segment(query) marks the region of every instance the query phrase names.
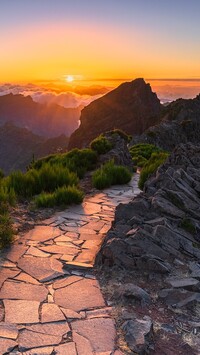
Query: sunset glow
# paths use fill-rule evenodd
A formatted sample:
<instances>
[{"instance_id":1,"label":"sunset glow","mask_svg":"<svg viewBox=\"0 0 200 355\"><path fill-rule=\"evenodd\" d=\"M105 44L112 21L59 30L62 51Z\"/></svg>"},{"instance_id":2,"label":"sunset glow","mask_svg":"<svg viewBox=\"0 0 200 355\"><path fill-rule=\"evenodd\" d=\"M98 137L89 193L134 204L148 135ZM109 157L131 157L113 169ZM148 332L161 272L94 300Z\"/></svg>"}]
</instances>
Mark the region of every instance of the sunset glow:
<instances>
[{"instance_id":1,"label":"sunset glow","mask_svg":"<svg viewBox=\"0 0 200 355\"><path fill-rule=\"evenodd\" d=\"M176 0L171 10L171 5L166 2L164 6L157 0L153 2L129 0L121 1L106 1L96 2L90 0L82 1L47 0L30 2L23 0L13 1L9 0L0 2L0 36L1 43L0 74L1 82L12 81L16 82L42 80L61 80L68 73L66 81L69 83L73 81L75 76L81 74L87 79L112 78L110 79L143 77L148 78L189 78L200 77L200 52L198 31L195 24L200 10L200 3L193 0L193 7L188 2ZM193 26L190 22L190 13L192 7ZM181 16L179 9L181 5Z\"/></svg>"}]
</instances>

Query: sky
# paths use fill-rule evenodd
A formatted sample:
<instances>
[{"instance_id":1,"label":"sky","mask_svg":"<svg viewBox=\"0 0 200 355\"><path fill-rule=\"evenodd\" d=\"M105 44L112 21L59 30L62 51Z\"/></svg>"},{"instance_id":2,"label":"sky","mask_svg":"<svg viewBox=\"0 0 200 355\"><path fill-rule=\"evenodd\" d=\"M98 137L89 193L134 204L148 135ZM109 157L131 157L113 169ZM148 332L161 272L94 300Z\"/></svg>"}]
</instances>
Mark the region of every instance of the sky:
<instances>
[{"instance_id":1,"label":"sky","mask_svg":"<svg viewBox=\"0 0 200 355\"><path fill-rule=\"evenodd\" d=\"M200 23L199 19L200 9L200 0L195 0L57 0L0 0L0 82L27 82L64 80L72 78L78 81L94 80L132 79L139 77L159 79L164 78L187 78L195 79L200 78Z\"/></svg>"}]
</instances>

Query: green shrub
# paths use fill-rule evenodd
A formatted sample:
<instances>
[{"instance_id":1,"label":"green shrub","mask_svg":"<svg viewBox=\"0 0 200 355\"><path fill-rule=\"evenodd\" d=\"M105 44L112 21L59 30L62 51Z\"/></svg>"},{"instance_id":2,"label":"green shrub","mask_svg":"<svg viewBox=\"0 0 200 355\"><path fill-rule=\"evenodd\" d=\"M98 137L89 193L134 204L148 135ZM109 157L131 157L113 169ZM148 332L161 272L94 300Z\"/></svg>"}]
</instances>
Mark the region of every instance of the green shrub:
<instances>
[{"instance_id":1,"label":"green shrub","mask_svg":"<svg viewBox=\"0 0 200 355\"><path fill-rule=\"evenodd\" d=\"M146 164L147 160L147 159L140 155L136 156L133 156L132 158L134 166L135 164L136 166L141 168L142 167Z\"/></svg>"},{"instance_id":2,"label":"green shrub","mask_svg":"<svg viewBox=\"0 0 200 355\"><path fill-rule=\"evenodd\" d=\"M15 206L16 202L16 196L15 192L13 188L8 189L6 186L0 186L0 204L4 203L8 203L12 206Z\"/></svg>"},{"instance_id":3,"label":"green shrub","mask_svg":"<svg viewBox=\"0 0 200 355\"><path fill-rule=\"evenodd\" d=\"M99 154L104 154L108 152L112 149L112 145L106 137L101 134L101 135L93 140L90 144L90 148L95 151Z\"/></svg>"},{"instance_id":4,"label":"green shrub","mask_svg":"<svg viewBox=\"0 0 200 355\"><path fill-rule=\"evenodd\" d=\"M169 154L165 152L159 152L157 153L153 153L151 156L151 157L144 166L140 174L140 177L138 185L140 189L143 189L145 183L149 177L151 175L155 172L160 165L164 163L167 158Z\"/></svg>"},{"instance_id":5,"label":"green shrub","mask_svg":"<svg viewBox=\"0 0 200 355\"><path fill-rule=\"evenodd\" d=\"M10 217L8 213L4 211L4 213L2 214L0 214L0 249L9 245L13 241L14 231L12 226L12 222Z\"/></svg>"},{"instance_id":6,"label":"green shrub","mask_svg":"<svg viewBox=\"0 0 200 355\"><path fill-rule=\"evenodd\" d=\"M19 171L14 172L7 178L6 182L8 190L10 191L13 189L17 196L29 198L43 191L48 192L52 192L57 188L66 185L66 186L71 185L78 185L78 179L77 175L61 165L58 164L54 165L50 165L50 163L44 163L39 170L33 169L28 170L25 174Z\"/></svg>"},{"instance_id":7,"label":"green shrub","mask_svg":"<svg viewBox=\"0 0 200 355\"><path fill-rule=\"evenodd\" d=\"M132 137L133 136L129 135L122 130L120 129L114 129L112 130L106 133L108 133L113 135L117 134L115 135L118 135L126 141L127 141L127 143L131 141Z\"/></svg>"},{"instance_id":8,"label":"green shrub","mask_svg":"<svg viewBox=\"0 0 200 355\"><path fill-rule=\"evenodd\" d=\"M161 152L161 149L152 144L142 143L138 144L137 144L131 147L129 150L132 157L132 158L140 160L141 158L145 158L147 160L151 158L152 153Z\"/></svg>"},{"instance_id":9,"label":"green shrub","mask_svg":"<svg viewBox=\"0 0 200 355\"><path fill-rule=\"evenodd\" d=\"M66 153L62 154L60 154L50 155L44 158L38 160L34 163L32 164L31 168L35 168L37 170L41 169L43 165L47 163L51 165L52 166L58 165L68 169L72 172L73 172L77 174L79 178L83 178L85 173L88 171L93 170L97 162L97 154L94 150L90 149L78 149L76 148Z\"/></svg>"},{"instance_id":10,"label":"green shrub","mask_svg":"<svg viewBox=\"0 0 200 355\"><path fill-rule=\"evenodd\" d=\"M43 207L50 208L54 207L56 203L55 201L55 197L54 193L46 193L44 192L42 193L36 197L34 201L35 201L35 203L36 207L41 208L45 208Z\"/></svg>"},{"instance_id":11,"label":"green shrub","mask_svg":"<svg viewBox=\"0 0 200 355\"><path fill-rule=\"evenodd\" d=\"M65 206L73 203L78 204L82 202L83 200L84 195L82 191L75 186L64 186L58 188L52 193L42 193L38 196L35 199L35 203L37 207L46 207L61 206Z\"/></svg>"},{"instance_id":12,"label":"green shrub","mask_svg":"<svg viewBox=\"0 0 200 355\"><path fill-rule=\"evenodd\" d=\"M128 183L131 179L132 174L131 173L127 168L123 166L119 166L115 165L113 160L112 160L103 165L103 166L95 171L92 176L92 180L93 186L97 188L97 189L101 189L117 184L124 184Z\"/></svg>"}]
</instances>

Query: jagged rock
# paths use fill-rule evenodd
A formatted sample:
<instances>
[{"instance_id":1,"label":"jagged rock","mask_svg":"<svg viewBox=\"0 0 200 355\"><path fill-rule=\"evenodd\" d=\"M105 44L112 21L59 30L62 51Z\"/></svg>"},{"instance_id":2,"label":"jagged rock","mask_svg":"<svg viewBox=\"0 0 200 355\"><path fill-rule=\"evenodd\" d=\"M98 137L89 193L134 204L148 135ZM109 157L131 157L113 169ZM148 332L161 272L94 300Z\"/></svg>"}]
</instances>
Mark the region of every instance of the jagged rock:
<instances>
[{"instance_id":1,"label":"jagged rock","mask_svg":"<svg viewBox=\"0 0 200 355\"><path fill-rule=\"evenodd\" d=\"M162 260L154 257L150 255L143 255L143 256L137 259L135 259L136 267L141 270L146 270L151 271L157 273L165 274L170 272L170 265Z\"/></svg>"},{"instance_id":2,"label":"jagged rock","mask_svg":"<svg viewBox=\"0 0 200 355\"><path fill-rule=\"evenodd\" d=\"M127 342L128 345L132 351L140 355L150 354L149 353L149 349L152 345L153 341L153 324L150 318L146 316L142 319L129 320L124 323L122 327L125 333L125 338Z\"/></svg>"},{"instance_id":3,"label":"jagged rock","mask_svg":"<svg viewBox=\"0 0 200 355\"><path fill-rule=\"evenodd\" d=\"M172 306L176 308L186 307L191 306L195 304L200 302L200 293L192 292L182 289L176 289L170 288L172 289L164 289L159 292L159 297L168 305Z\"/></svg>"},{"instance_id":4,"label":"jagged rock","mask_svg":"<svg viewBox=\"0 0 200 355\"><path fill-rule=\"evenodd\" d=\"M139 137L134 137L132 144L142 142L154 144L162 148L171 151L178 144L182 143L191 142L198 144L199 143L200 125L200 94L196 98L192 99L179 99L173 102L166 107L161 115L159 124L155 126L148 129Z\"/></svg>"},{"instance_id":5,"label":"jagged rock","mask_svg":"<svg viewBox=\"0 0 200 355\"><path fill-rule=\"evenodd\" d=\"M139 302L142 306L146 306L150 304L151 302L151 298L149 294L144 290L136 285L130 283L120 286L116 293L121 297L123 297L128 300L130 301L134 300L133 301Z\"/></svg>"},{"instance_id":6,"label":"jagged rock","mask_svg":"<svg viewBox=\"0 0 200 355\"><path fill-rule=\"evenodd\" d=\"M114 160L115 164L119 165L123 165L128 167L130 168L133 164L131 155L127 146L127 141L117 133L112 134L112 132L108 132L104 134L105 138L111 143L112 147L112 148L108 153L100 155L99 158L99 162L102 164L110 160Z\"/></svg>"},{"instance_id":7,"label":"jagged rock","mask_svg":"<svg viewBox=\"0 0 200 355\"><path fill-rule=\"evenodd\" d=\"M148 180L145 186L145 191L135 198L133 201L126 205L122 204L117 207L112 230L110 230L103 244L101 251L103 262L111 266L115 264L130 269L148 270L150 272L154 272L166 273L170 271L170 266L174 259L179 259L181 262L185 257L191 261L199 260L200 256L200 201L199 194L196 189L200 182L200 146L189 144L178 146L164 164L159 168L154 176ZM196 277L200 279L200 267L196 267L192 272L192 276ZM118 228L123 225L124 231Z\"/></svg>"},{"instance_id":8,"label":"jagged rock","mask_svg":"<svg viewBox=\"0 0 200 355\"><path fill-rule=\"evenodd\" d=\"M94 101L82 110L80 119L81 123L79 128L70 136L69 149L76 147L81 148L86 146L95 138L100 134L118 127L130 134L141 134L146 129L159 121L159 114L161 110L161 104L155 93L152 92L150 85L145 83L143 79L137 79L133 81L121 84L120 86L102 97Z\"/></svg>"},{"instance_id":9,"label":"jagged rock","mask_svg":"<svg viewBox=\"0 0 200 355\"><path fill-rule=\"evenodd\" d=\"M174 288L182 288L193 291L200 291L200 284L198 280L194 278L187 278L179 279L181 278L175 279L176 278L172 278L167 280L167 282Z\"/></svg>"}]
</instances>

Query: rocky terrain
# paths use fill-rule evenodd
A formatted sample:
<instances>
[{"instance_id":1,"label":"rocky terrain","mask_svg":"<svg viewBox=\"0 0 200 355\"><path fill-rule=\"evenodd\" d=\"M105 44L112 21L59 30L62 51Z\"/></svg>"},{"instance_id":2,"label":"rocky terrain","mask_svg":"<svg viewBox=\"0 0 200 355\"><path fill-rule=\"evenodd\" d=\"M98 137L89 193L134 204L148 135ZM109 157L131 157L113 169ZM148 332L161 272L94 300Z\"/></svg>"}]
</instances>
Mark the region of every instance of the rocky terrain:
<instances>
[{"instance_id":1,"label":"rocky terrain","mask_svg":"<svg viewBox=\"0 0 200 355\"><path fill-rule=\"evenodd\" d=\"M197 144L199 143L200 129L200 94L196 98L192 99L180 99L173 102L166 107L161 114L160 119L161 122L154 126L146 130L143 134L138 137L133 138L132 144L143 142L154 144L166 150L170 151L174 149L176 145L181 143L185 143L189 141Z\"/></svg>"},{"instance_id":2,"label":"rocky terrain","mask_svg":"<svg viewBox=\"0 0 200 355\"><path fill-rule=\"evenodd\" d=\"M113 225L107 236L97 260L97 264L103 266L105 281L105 293L115 305L119 313L115 316L118 320L119 332L124 336L128 346L123 353L154 354L199 354L200 344L200 329L199 316L200 294L200 221L200 146L188 143L177 146L164 165L160 167L155 175L147 181L144 191L131 202L125 205L120 204L117 208Z\"/></svg>"},{"instance_id":3,"label":"rocky terrain","mask_svg":"<svg viewBox=\"0 0 200 355\"><path fill-rule=\"evenodd\" d=\"M64 134L69 137L70 135L78 126L80 114L80 108L76 108L70 109L54 104L42 104L34 102L30 96L24 97L23 95L19 95L7 94L9 95L0 96L0 126L7 122L11 122L19 127L26 128L34 133L34 134L50 138L58 136Z\"/></svg>"},{"instance_id":4,"label":"rocky terrain","mask_svg":"<svg viewBox=\"0 0 200 355\"><path fill-rule=\"evenodd\" d=\"M19 170L25 171L27 166L29 165L33 158L37 159L37 158L45 156L49 154L59 152L66 151L68 143L68 139L65 135L61 135L55 138L47 138L34 134L30 131L25 128L21 128L7 122L4 126L0 126L0 167L4 172L5 174L9 174L11 171L21 169Z\"/></svg>"},{"instance_id":5,"label":"rocky terrain","mask_svg":"<svg viewBox=\"0 0 200 355\"><path fill-rule=\"evenodd\" d=\"M69 146L70 149L76 147L80 148L88 145L90 141L100 134L118 127L130 134L141 134L149 127L157 123L158 121L162 106L155 93L152 92L150 85L145 83L143 79L137 79L131 82L127 82L122 84L117 88L98 99L94 101L82 110L80 119L81 123L79 128L73 133L70 139Z\"/></svg>"}]
</instances>

